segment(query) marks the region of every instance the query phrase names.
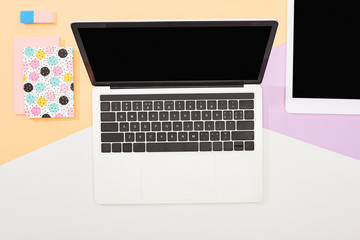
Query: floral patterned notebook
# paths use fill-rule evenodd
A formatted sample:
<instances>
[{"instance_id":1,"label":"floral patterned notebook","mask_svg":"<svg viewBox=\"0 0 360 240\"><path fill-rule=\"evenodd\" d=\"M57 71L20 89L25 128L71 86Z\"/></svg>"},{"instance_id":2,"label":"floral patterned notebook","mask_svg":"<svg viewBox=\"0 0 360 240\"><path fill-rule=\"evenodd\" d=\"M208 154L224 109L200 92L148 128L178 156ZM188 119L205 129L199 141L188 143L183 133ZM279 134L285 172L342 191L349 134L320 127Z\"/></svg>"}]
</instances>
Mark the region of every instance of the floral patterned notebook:
<instances>
[{"instance_id":1,"label":"floral patterned notebook","mask_svg":"<svg viewBox=\"0 0 360 240\"><path fill-rule=\"evenodd\" d=\"M27 47L23 49L24 104L25 116L27 118L57 118L74 117L74 102L73 69L73 47Z\"/></svg>"}]
</instances>

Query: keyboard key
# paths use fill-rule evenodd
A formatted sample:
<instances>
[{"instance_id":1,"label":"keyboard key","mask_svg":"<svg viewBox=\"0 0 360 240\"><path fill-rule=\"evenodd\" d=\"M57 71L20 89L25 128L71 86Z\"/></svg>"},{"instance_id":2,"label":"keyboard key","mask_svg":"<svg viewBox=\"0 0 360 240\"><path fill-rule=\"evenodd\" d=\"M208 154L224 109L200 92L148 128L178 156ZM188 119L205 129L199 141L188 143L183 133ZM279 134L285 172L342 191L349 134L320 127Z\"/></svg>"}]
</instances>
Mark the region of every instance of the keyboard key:
<instances>
[{"instance_id":1,"label":"keyboard key","mask_svg":"<svg viewBox=\"0 0 360 240\"><path fill-rule=\"evenodd\" d=\"M244 116L245 114L245 119L254 119L254 111L250 110L245 111L245 112Z\"/></svg>"},{"instance_id":2,"label":"keyboard key","mask_svg":"<svg viewBox=\"0 0 360 240\"><path fill-rule=\"evenodd\" d=\"M134 143L133 146L133 151L136 152L145 152L145 143Z\"/></svg>"},{"instance_id":3,"label":"keyboard key","mask_svg":"<svg viewBox=\"0 0 360 240\"><path fill-rule=\"evenodd\" d=\"M110 102L101 102L101 111L110 111Z\"/></svg>"},{"instance_id":4,"label":"keyboard key","mask_svg":"<svg viewBox=\"0 0 360 240\"><path fill-rule=\"evenodd\" d=\"M161 123L159 122L152 122L151 125L151 131L155 131L153 132L157 131L161 131Z\"/></svg>"},{"instance_id":5,"label":"keyboard key","mask_svg":"<svg viewBox=\"0 0 360 240\"><path fill-rule=\"evenodd\" d=\"M233 142L225 142L223 143L224 147L224 151L233 151Z\"/></svg>"},{"instance_id":6,"label":"keyboard key","mask_svg":"<svg viewBox=\"0 0 360 240\"><path fill-rule=\"evenodd\" d=\"M220 111L213 111L213 120L222 120L222 112Z\"/></svg>"},{"instance_id":7,"label":"keyboard key","mask_svg":"<svg viewBox=\"0 0 360 240\"><path fill-rule=\"evenodd\" d=\"M115 113L111 112L104 112L106 113L101 113L101 121L115 121Z\"/></svg>"},{"instance_id":8,"label":"keyboard key","mask_svg":"<svg viewBox=\"0 0 360 240\"><path fill-rule=\"evenodd\" d=\"M232 120L232 111L224 111L223 114L223 120Z\"/></svg>"},{"instance_id":9,"label":"keyboard key","mask_svg":"<svg viewBox=\"0 0 360 240\"><path fill-rule=\"evenodd\" d=\"M158 132L157 135L157 141L166 141L166 133L164 132Z\"/></svg>"},{"instance_id":10,"label":"keyboard key","mask_svg":"<svg viewBox=\"0 0 360 240\"><path fill-rule=\"evenodd\" d=\"M117 132L118 130L118 123L101 123L101 132Z\"/></svg>"},{"instance_id":11,"label":"keyboard key","mask_svg":"<svg viewBox=\"0 0 360 240\"><path fill-rule=\"evenodd\" d=\"M141 125L141 131L150 131L150 122L141 122L140 127Z\"/></svg>"},{"instance_id":12,"label":"keyboard key","mask_svg":"<svg viewBox=\"0 0 360 240\"><path fill-rule=\"evenodd\" d=\"M202 120L211 120L211 111L203 111L202 114Z\"/></svg>"},{"instance_id":13,"label":"keyboard key","mask_svg":"<svg viewBox=\"0 0 360 240\"><path fill-rule=\"evenodd\" d=\"M154 110L158 110L159 111L163 110L163 102L161 101L155 101L154 104Z\"/></svg>"},{"instance_id":14,"label":"keyboard key","mask_svg":"<svg viewBox=\"0 0 360 240\"><path fill-rule=\"evenodd\" d=\"M225 122L223 121L216 121L215 124L215 129L218 130L225 130Z\"/></svg>"},{"instance_id":15,"label":"keyboard key","mask_svg":"<svg viewBox=\"0 0 360 240\"><path fill-rule=\"evenodd\" d=\"M179 132L178 135L178 140L181 141L187 141L188 139L188 133L186 132Z\"/></svg>"},{"instance_id":16,"label":"keyboard key","mask_svg":"<svg viewBox=\"0 0 360 240\"><path fill-rule=\"evenodd\" d=\"M212 121L205 121L205 130L214 130L214 122Z\"/></svg>"},{"instance_id":17,"label":"keyboard key","mask_svg":"<svg viewBox=\"0 0 360 240\"><path fill-rule=\"evenodd\" d=\"M131 102L122 102L122 111L131 111Z\"/></svg>"},{"instance_id":18,"label":"keyboard key","mask_svg":"<svg viewBox=\"0 0 360 240\"><path fill-rule=\"evenodd\" d=\"M225 125L226 123L226 130L235 130L235 121L226 121Z\"/></svg>"},{"instance_id":19,"label":"keyboard key","mask_svg":"<svg viewBox=\"0 0 360 240\"><path fill-rule=\"evenodd\" d=\"M181 117L181 120L190 120L190 111L181 111L181 115L180 113Z\"/></svg>"},{"instance_id":20,"label":"keyboard key","mask_svg":"<svg viewBox=\"0 0 360 240\"><path fill-rule=\"evenodd\" d=\"M189 135L189 141L198 141L198 132L190 132Z\"/></svg>"},{"instance_id":21,"label":"keyboard key","mask_svg":"<svg viewBox=\"0 0 360 240\"><path fill-rule=\"evenodd\" d=\"M123 146L123 152L132 152L132 144L130 143L124 143Z\"/></svg>"},{"instance_id":22,"label":"keyboard key","mask_svg":"<svg viewBox=\"0 0 360 240\"><path fill-rule=\"evenodd\" d=\"M112 146L112 152L121 152L121 144L119 143L113 143Z\"/></svg>"},{"instance_id":23,"label":"keyboard key","mask_svg":"<svg viewBox=\"0 0 360 240\"><path fill-rule=\"evenodd\" d=\"M194 130L197 130L202 131L203 129L203 122L197 121L198 122L194 122Z\"/></svg>"},{"instance_id":24,"label":"keyboard key","mask_svg":"<svg viewBox=\"0 0 360 240\"><path fill-rule=\"evenodd\" d=\"M209 141L209 132L200 132L200 141Z\"/></svg>"},{"instance_id":25,"label":"keyboard key","mask_svg":"<svg viewBox=\"0 0 360 240\"><path fill-rule=\"evenodd\" d=\"M213 151L222 151L222 142L213 142Z\"/></svg>"},{"instance_id":26,"label":"keyboard key","mask_svg":"<svg viewBox=\"0 0 360 240\"><path fill-rule=\"evenodd\" d=\"M211 151L212 147L212 143L210 142L200 142L200 151Z\"/></svg>"},{"instance_id":27,"label":"keyboard key","mask_svg":"<svg viewBox=\"0 0 360 240\"><path fill-rule=\"evenodd\" d=\"M219 100L218 103L218 109L227 109L228 108L227 105L227 100Z\"/></svg>"},{"instance_id":28,"label":"keyboard key","mask_svg":"<svg viewBox=\"0 0 360 240\"><path fill-rule=\"evenodd\" d=\"M101 146L101 152L106 153L112 152L111 151L111 144L109 143L103 143Z\"/></svg>"},{"instance_id":29,"label":"keyboard key","mask_svg":"<svg viewBox=\"0 0 360 240\"><path fill-rule=\"evenodd\" d=\"M101 142L123 142L124 140L124 134L122 133L102 133L101 136Z\"/></svg>"},{"instance_id":30,"label":"keyboard key","mask_svg":"<svg viewBox=\"0 0 360 240\"><path fill-rule=\"evenodd\" d=\"M174 101L165 101L165 110L174 110Z\"/></svg>"},{"instance_id":31,"label":"keyboard key","mask_svg":"<svg viewBox=\"0 0 360 240\"><path fill-rule=\"evenodd\" d=\"M130 131L140 131L140 126L139 122L134 122L130 123Z\"/></svg>"},{"instance_id":32,"label":"keyboard key","mask_svg":"<svg viewBox=\"0 0 360 240\"><path fill-rule=\"evenodd\" d=\"M236 120L243 119L243 111L234 111L234 119Z\"/></svg>"},{"instance_id":33,"label":"keyboard key","mask_svg":"<svg viewBox=\"0 0 360 240\"><path fill-rule=\"evenodd\" d=\"M186 101L186 110L195 110L195 101Z\"/></svg>"},{"instance_id":34,"label":"keyboard key","mask_svg":"<svg viewBox=\"0 0 360 240\"><path fill-rule=\"evenodd\" d=\"M160 111L159 116L160 121L168 121L169 119L169 112L161 112Z\"/></svg>"},{"instance_id":35,"label":"keyboard key","mask_svg":"<svg viewBox=\"0 0 360 240\"><path fill-rule=\"evenodd\" d=\"M147 152L179 152L194 151L198 151L198 143L196 142L183 142L181 143L148 143L147 146Z\"/></svg>"},{"instance_id":36,"label":"keyboard key","mask_svg":"<svg viewBox=\"0 0 360 240\"><path fill-rule=\"evenodd\" d=\"M235 131L231 132L232 137L230 138L233 140L254 140L254 132L252 131Z\"/></svg>"},{"instance_id":37,"label":"keyboard key","mask_svg":"<svg viewBox=\"0 0 360 240\"><path fill-rule=\"evenodd\" d=\"M254 130L254 122L252 121L237 121L237 130Z\"/></svg>"},{"instance_id":38,"label":"keyboard key","mask_svg":"<svg viewBox=\"0 0 360 240\"><path fill-rule=\"evenodd\" d=\"M239 100L239 109L253 109L254 107L254 101L252 100Z\"/></svg>"},{"instance_id":39,"label":"keyboard key","mask_svg":"<svg viewBox=\"0 0 360 240\"><path fill-rule=\"evenodd\" d=\"M158 112L149 112L149 121L158 121Z\"/></svg>"},{"instance_id":40,"label":"keyboard key","mask_svg":"<svg viewBox=\"0 0 360 240\"><path fill-rule=\"evenodd\" d=\"M226 132L221 132L221 140L224 140L222 141L226 140L230 140L230 132L228 131L224 131Z\"/></svg>"},{"instance_id":41,"label":"keyboard key","mask_svg":"<svg viewBox=\"0 0 360 240\"><path fill-rule=\"evenodd\" d=\"M145 140L145 133L136 133L136 141L139 142L144 142Z\"/></svg>"},{"instance_id":42,"label":"keyboard key","mask_svg":"<svg viewBox=\"0 0 360 240\"><path fill-rule=\"evenodd\" d=\"M217 109L216 105L216 101L207 101L207 108L208 110L212 110Z\"/></svg>"},{"instance_id":43,"label":"keyboard key","mask_svg":"<svg viewBox=\"0 0 360 240\"><path fill-rule=\"evenodd\" d=\"M197 110L205 110L206 108L206 101L197 101Z\"/></svg>"},{"instance_id":44,"label":"keyboard key","mask_svg":"<svg viewBox=\"0 0 360 240\"><path fill-rule=\"evenodd\" d=\"M117 121L126 121L126 113L124 112L118 112L117 115Z\"/></svg>"},{"instance_id":45,"label":"keyboard key","mask_svg":"<svg viewBox=\"0 0 360 240\"><path fill-rule=\"evenodd\" d=\"M193 129L193 122L185 122L184 121L183 126L184 131L192 131Z\"/></svg>"},{"instance_id":46,"label":"keyboard key","mask_svg":"<svg viewBox=\"0 0 360 240\"><path fill-rule=\"evenodd\" d=\"M137 121L137 113L135 112L129 112L128 111L127 116L128 121Z\"/></svg>"},{"instance_id":47,"label":"keyboard key","mask_svg":"<svg viewBox=\"0 0 360 240\"><path fill-rule=\"evenodd\" d=\"M162 131L171 131L171 122L162 122Z\"/></svg>"},{"instance_id":48,"label":"keyboard key","mask_svg":"<svg viewBox=\"0 0 360 240\"><path fill-rule=\"evenodd\" d=\"M171 113L170 111L170 120L174 121L178 121L179 119L180 112L176 111L172 111Z\"/></svg>"},{"instance_id":49,"label":"keyboard key","mask_svg":"<svg viewBox=\"0 0 360 240\"><path fill-rule=\"evenodd\" d=\"M246 142L245 143L245 150L248 151L254 150L254 142L252 141L248 141Z\"/></svg>"},{"instance_id":50,"label":"keyboard key","mask_svg":"<svg viewBox=\"0 0 360 240\"><path fill-rule=\"evenodd\" d=\"M236 100L229 100L229 109L238 109L238 101Z\"/></svg>"},{"instance_id":51,"label":"keyboard key","mask_svg":"<svg viewBox=\"0 0 360 240\"><path fill-rule=\"evenodd\" d=\"M152 132L148 133L146 133L146 140L149 141L156 141L156 134Z\"/></svg>"},{"instance_id":52,"label":"keyboard key","mask_svg":"<svg viewBox=\"0 0 360 240\"><path fill-rule=\"evenodd\" d=\"M213 141L219 141L220 139L220 133L218 132L210 132L210 140Z\"/></svg>"},{"instance_id":53,"label":"keyboard key","mask_svg":"<svg viewBox=\"0 0 360 240\"><path fill-rule=\"evenodd\" d=\"M182 131L182 122L173 122L173 131Z\"/></svg>"},{"instance_id":54,"label":"keyboard key","mask_svg":"<svg viewBox=\"0 0 360 240\"><path fill-rule=\"evenodd\" d=\"M121 110L121 106L120 102L112 102L111 105L111 110L114 111L120 111Z\"/></svg>"},{"instance_id":55,"label":"keyboard key","mask_svg":"<svg viewBox=\"0 0 360 240\"><path fill-rule=\"evenodd\" d=\"M243 142L234 142L234 150L236 151L240 151L244 150L244 147Z\"/></svg>"},{"instance_id":56,"label":"keyboard key","mask_svg":"<svg viewBox=\"0 0 360 240\"><path fill-rule=\"evenodd\" d=\"M147 121L147 112L138 112L138 121Z\"/></svg>"},{"instance_id":57,"label":"keyboard key","mask_svg":"<svg viewBox=\"0 0 360 240\"><path fill-rule=\"evenodd\" d=\"M134 133L125 133L125 142L134 142Z\"/></svg>"},{"instance_id":58,"label":"keyboard key","mask_svg":"<svg viewBox=\"0 0 360 240\"><path fill-rule=\"evenodd\" d=\"M133 111L141 111L142 109L142 103L140 102L133 102Z\"/></svg>"},{"instance_id":59,"label":"keyboard key","mask_svg":"<svg viewBox=\"0 0 360 240\"><path fill-rule=\"evenodd\" d=\"M183 101L175 101L175 110L184 110L185 108L185 102Z\"/></svg>"},{"instance_id":60,"label":"keyboard key","mask_svg":"<svg viewBox=\"0 0 360 240\"><path fill-rule=\"evenodd\" d=\"M201 120L201 112L199 111L192 111L191 114L191 120Z\"/></svg>"},{"instance_id":61,"label":"keyboard key","mask_svg":"<svg viewBox=\"0 0 360 240\"><path fill-rule=\"evenodd\" d=\"M123 122L125 123L121 122L120 125L120 131L122 132L129 131L129 123L127 122Z\"/></svg>"},{"instance_id":62,"label":"keyboard key","mask_svg":"<svg viewBox=\"0 0 360 240\"><path fill-rule=\"evenodd\" d=\"M148 110L153 110L153 105L151 101L147 101L143 102L143 110L150 111Z\"/></svg>"},{"instance_id":63,"label":"keyboard key","mask_svg":"<svg viewBox=\"0 0 360 240\"><path fill-rule=\"evenodd\" d=\"M168 132L168 141L177 141L177 133L175 132Z\"/></svg>"}]
</instances>

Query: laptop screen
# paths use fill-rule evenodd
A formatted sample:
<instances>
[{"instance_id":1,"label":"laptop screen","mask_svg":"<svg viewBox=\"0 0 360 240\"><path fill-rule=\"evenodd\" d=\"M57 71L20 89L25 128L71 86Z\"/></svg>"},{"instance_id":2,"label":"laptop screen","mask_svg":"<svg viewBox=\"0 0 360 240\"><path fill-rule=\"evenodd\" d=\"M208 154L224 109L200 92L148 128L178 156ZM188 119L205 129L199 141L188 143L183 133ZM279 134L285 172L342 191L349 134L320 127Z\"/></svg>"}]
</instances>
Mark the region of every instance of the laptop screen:
<instances>
[{"instance_id":1,"label":"laptop screen","mask_svg":"<svg viewBox=\"0 0 360 240\"><path fill-rule=\"evenodd\" d=\"M93 27L79 28L78 32L88 61L84 64L91 68L91 74L97 83L104 82L131 81L164 81L179 80L183 81L200 80L250 80L258 81L266 66L266 51L272 44L273 40L270 36L272 32L272 26L223 26L170 26L154 26L140 27L135 24L131 27Z\"/></svg>"}]
</instances>

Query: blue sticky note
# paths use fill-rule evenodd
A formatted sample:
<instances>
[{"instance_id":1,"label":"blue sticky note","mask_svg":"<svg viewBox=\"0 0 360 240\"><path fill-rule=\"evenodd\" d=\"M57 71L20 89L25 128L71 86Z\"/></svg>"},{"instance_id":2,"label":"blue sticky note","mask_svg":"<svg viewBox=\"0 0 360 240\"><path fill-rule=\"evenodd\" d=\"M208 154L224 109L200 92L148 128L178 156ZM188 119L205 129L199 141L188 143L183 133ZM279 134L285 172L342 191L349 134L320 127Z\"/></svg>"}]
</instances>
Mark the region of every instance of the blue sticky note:
<instances>
[{"instance_id":1,"label":"blue sticky note","mask_svg":"<svg viewBox=\"0 0 360 240\"><path fill-rule=\"evenodd\" d=\"M20 22L23 23L34 23L34 11L21 11L20 14Z\"/></svg>"}]
</instances>

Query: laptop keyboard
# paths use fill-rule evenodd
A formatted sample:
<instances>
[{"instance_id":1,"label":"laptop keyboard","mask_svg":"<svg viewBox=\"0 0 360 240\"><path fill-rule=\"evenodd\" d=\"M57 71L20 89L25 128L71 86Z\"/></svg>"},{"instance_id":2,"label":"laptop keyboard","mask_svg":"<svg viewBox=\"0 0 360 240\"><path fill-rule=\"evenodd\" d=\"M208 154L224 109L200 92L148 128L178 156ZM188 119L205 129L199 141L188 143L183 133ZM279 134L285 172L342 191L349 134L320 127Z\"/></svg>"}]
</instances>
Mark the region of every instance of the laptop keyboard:
<instances>
[{"instance_id":1,"label":"laptop keyboard","mask_svg":"<svg viewBox=\"0 0 360 240\"><path fill-rule=\"evenodd\" d=\"M145 95L100 95L101 121L101 149L102 153L154 152L176 152L199 151L254 151L254 93L222 93L220 94L167 94Z\"/></svg>"}]
</instances>

